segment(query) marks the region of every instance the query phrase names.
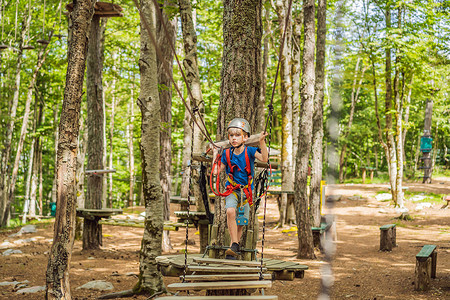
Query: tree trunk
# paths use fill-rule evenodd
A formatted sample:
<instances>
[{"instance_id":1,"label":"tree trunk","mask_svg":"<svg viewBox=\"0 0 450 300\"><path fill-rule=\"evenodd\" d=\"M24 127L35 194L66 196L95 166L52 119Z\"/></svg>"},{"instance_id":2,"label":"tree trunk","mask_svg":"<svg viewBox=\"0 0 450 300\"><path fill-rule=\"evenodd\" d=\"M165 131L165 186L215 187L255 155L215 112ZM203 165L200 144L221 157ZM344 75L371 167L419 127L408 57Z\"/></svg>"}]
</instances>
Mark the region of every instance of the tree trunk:
<instances>
[{"instance_id":1,"label":"tree trunk","mask_svg":"<svg viewBox=\"0 0 450 300\"><path fill-rule=\"evenodd\" d=\"M103 156L104 152L104 122L102 77L103 61L103 48L102 44L104 32L100 25L100 17L94 14L90 27L87 60L86 82L87 98L87 127L88 131L87 154L88 161L86 166L87 170L104 170ZM85 208L90 209L102 209L103 188L104 180L103 176L89 175L87 181ZM99 219L97 216L92 219L84 218L83 235L83 249L99 249L102 243L102 226L98 223Z\"/></svg>"},{"instance_id":2,"label":"tree trunk","mask_svg":"<svg viewBox=\"0 0 450 300\"><path fill-rule=\"evenodd\" d=\"M361 76L358 86L357 81L360 59L358 56L357 62L355 67L355 71L353 84L351 96L351 106L349 115L349 119L345 133L343 136L343 143L341 148L339 164L339 182L343 184L344 178L344 166L346 159L347 139L351 133L352 129L352 125L356 103L358 100L359 93L363 79L364 79L364 74L366 69L364 66L361 72Z\"/></svg>"},{"instance_id":3,"label":"tree trunk","mask_svg":"<svg viewBox=\"0 0 450 300\"><path fill-rule=\"evenodd\" d=\"M74 233L76 209L76 181L77 143L79 124L80 109L83 90L83 82L87 49L87 35L94 8L95 2L85 1L75 1L73 10L69 16L72 25L71 36L68 48L68 65L66 75L66 82L59 130L58 157L56 165L57 171L57 209L54 227L53 245L50 252L46 275L46 299L71 299L69 279L69 269L74 239Z\"/></svg>"},{"instance_id":4,"label":"tree trunk","mask_svg":"<svg viewBox=\"0 0 450 300\"><path fill-rule=\"evenodd\" d=\"M315 81L314 109L313 118L312 144L311 163L312 168L311 177L310 202L309 204L312 218L313 225L316 227L320 226L321 219L320 204L320 189L322 177L323 163L323 109L324 93L325 63L326 25L326 0L319 0L317 10L317 33L316 58Z\"/></svg>"},{"instance_id":5,"label":"tree trunk","mask_svg":"<svg viewBox=\"0 0 450 300\"><path fill-rule=\"evenodd\" d=\"M19 99L19 95L21 78L21 72L23 49L23 43L26 37L31 20L31 17L29 13L22 31L17 57L15 73L15 80L13 98L9 113L10 118L6 130L6 137L4 144L1 159L0 168L0 227L4 227L8 225L10 216L9 207L9 186L8 186L11 169L10 163L11 153L11 147L17 109Z\"/></svg>"},{"instance_id":6,"label":"tree trunk","mask_svg":"<svg viewBox=\"0 0 450 300\"><path fill-rule=\"evenodd\" d=\"M138 282L134 288L134 292L152 295L165 290L161 274L158 269L156 257L161 255L161 250L163 226L163 202L160 181L160 164L157 158L160 154L160 123L161 119L158 89L157 67L155 46L151 43L150 34L155 38L156 8L151 0L145 0L140 2L141 18L141 49L139 62L140 74L140 94L138 100L138 104L141 111L141 159L143 194L145 205L145 225L140 254L139 277Z\"/></svg>"},{"instance_id":7,"label":"tree trunk","mask_svg":"<svg viewBox=\"0 0 450 300\"><path fill-rule=\"evenodd\" d=\"M256 129L257 119L264 116L257 116L254 108L257 107L260 97L260 87L261 77L260 73L261 55L262 19L262 0L250 0L245 2L224 0L223 31L224 43L222 59L221 82L221 91L217 122L217 133L216 140L222 140L227 138L227 125L233 118L240 117L245 118L250 124L253 131ZM218 243L223 246L226 224L226 217L224 201L215 201L215 217L214 224L218 225ZM241 240L245 240L247 230L244 230ZM248 230L253 230L252 224L249 223Z\"/></svg>"},{"instance_id":8,"label":"tree trunk","mask_svg":"<svg viewBox=\"0 0 450 300\"><path fill-rule=\"evenodd\" d=\"M114 148L113 146L113 142L115 123L115 116L116 96L115 98L116 90L116 77L114 76L112 80L111 89L111 110L110 117L109 140L109 154L108 167L111 171L113 168L113 158L114 154L113 152ZM113 193L113 173L109 173L109 179L107 201L107 207L112 209ZM113 63L112 70L115 75L116 69L115 62L117 58L117 54L114 52L112 55L113 59Z\"/></svg>"},{"instance_id":9,"label":"tree trunk","mask_svg":"<svg viewBox=\"0 0 450 300\"><path fill-rule=\"evenodd\" d=\"M266 28L265 26L264 33L262 58L261 71L261 94L257 109L257 115L265 116L266 91L267 89L267 69L269 61L269 40L268 36L271 30L270 27L270 10L265 8L264 10L265 14ZM266 118L262 117L258 119L257 127L256 128L257 132L264 130L265 124L265 119Z\"/></svg>"},{"instance_id":10,"label":"tree trunk","mask_svg":"<svg viewBox=\"0 0 450 300\"><path fill-rule=\"evenodd\" d=\"M295 158L297 154L298 148L299 126L299 117L300 113L299 109L300 103L300 91L301 57L301 49L303 18L303 12L299 12L295 19L293 28L292 57L291 69L292 83L292 131L293 149L292 153L293 167L293 174L295 174ZM296 222L295 210L295 206L293 197L289 197L287 202L286 221L288 224L292 224Z\"/></svg>"},{"instance_id":11,"label":"tree trunk","mask_svg":"<svg viewBox=\"0 0 450 300\"><path fill-rule=\"evenodd\" d=\"M21 155L28 127L28 123L31 107L31 103L33 99L33 91L37 78L40 69L45 61L47 55L49 51L47 51L47 43L39 52L37 60L37 64L28 87L26 101L23 116L20 137L17 146L16 155L14 164L11 176L11 181L9 189L9 199L7 203L5 213L3 216L3 220L8 220L10 207L13 202L15 193L16 183ZM34 150L36 151L36 147Z\"/></svg>"},{"instance_id":12,"label":"tree trunk","mask_svg":"<svg viewBox=\"0 0 450 300\"><path fill-rule=\"evenodd\" d=\"M284 0L282 1L277 1L276 7L279 24L280 36L285 35L284 47L283 47L280 59L280 79L281 101L282 131L281 154L281 174L282 180L281 189L284 191L289 191L293 190L293 176L294 172L293 153L293 143L292 130L293 124L292 120L293 110L291 71L291 59L292 37L291 12L287 17L289 0ZM284 226L287 208L287 194L283 193L281 199L280 214L280 218L279 222L281 226ZM286 26L286 16L288 24Z\"/></svg>"},{"instance_id":13,"label":"tree trunk","mask_svg":"<svg viewBox=\"0 0 450 300\"><path fill-rule=\"evenodd\" d=\"M197 116L204 119L205 108L202 96L201 88L201 84L198 66L197 51L197 38L195 30L191 4L189 0L179 0L180 11L185 57L183 63L187 81L187 85L190 87L192 94L191 107L197 107L199 110ZM197 211L205 211L204 203L200 200L202 197L198 184L196 184L199 180L199 171L195 171L191 173L192 177L194 195L197 200ZM208 228L207 224L199 224L200 242L200 253L204 253L208 244L207 232ZM204 138L198 128L194 126L194 141L193 150L196 154L203 151L202 142Z\"/></svg>"},{"instance_id":14,"label":"tree trunk","mask_svg":"<svg viewBox=\"0 0 450 300\"><path fill-rule=\"evenodd\" d=\"M172 153L171 141L172 103L172 83L171 78L173 71L173 65L174 55L171 48L175 48L176 36L176 26L177 18L173 17L171 21L163 10L165 8L173 9L173 5L167 0L165 0L163 5L160 4L162 19L159 18L157 13L156 33L159 50L161 48L162 60L157 58L158 72L159 95L161 107L160 160L161 164L160 171L160 179L162 190L164 209L164 220L170 220L170 188ZM165 230L163 237L163 251L168 251L172 249L168 230ZM168 32L164 31L163 22ZM167 74L167 69L171 73Z\"/></svg>"},{"instance_id":15,"label":"tree trunk","mask_svg":"<svg viewBox=\"0 0 450 300\"><path fill-rule=\"evenodd\" d=\"M394 134L395 138L396 162L396 175L395 184L396 196L394 200L396 205L403 209L404 206L404 198L402 186L403 178L403 159L404 155L403 144L403 103L405 87L405 81L404 72L403 72L401 89L399 89L401 69L398 67L396 69L396 75L394 81L395 116L396 124ZM401 4L398 8L398 25L397 29L400 30L402 29L402 7ZM396 67L401 65L402 54L399 49L396 54Z\"/></svg>"},{"instance_id":16,"label":"tree trunk","mask_svg":"<svg viewBox=\"0 0 450 300\"><path fill-rule=\"evenodd\" d=\"M311 228L311 216L308 208L309 202L309 198L307 192L308 165L311 147L313 124L312 120L313 114L314 91L315 83L314 56L315 40L315 7L314 0L306 0L303 2L304 22L304 36L302 80L300 121L299 132L299 148L296 159L295 183L295 198L296 212L298 231L298 247L297 258L306 258L311 259L315 258L314 251L313 238Z\"/></svg>"},{"instance_id":17,"label":"tree trunk","mask_svg":"<svg viewBox=\"0 0 450 300\"><path fill-rule=\"evenodd\" d=\"M432 116L433 102L432 100L427 99L424 121L424 127L423 136L427 137L431 137ZM425 168L424 171L423 183L431 183L431 179L432 171L431 152L423 152L422 155L422 159L424 162L423 167ZM420 145L420 141L418 147L421 148Z\"/></svg>"},{"instance_id":18,"label":"tree trunk","mask_svg":"<svg viewBox=\"0 0 450 300\"><path fill-rule=\"evenodd\" d=\"M393 124L392 111L392 83L391 74L392 70L391 55L391 46L387 46L385 50L385 83L386 87L385 104L385 112L386 126L385 130L386 134L387 154L387 160L389 168L389 173L392 199L395 204L397 204L397 191L396 186L397 168L397 161L394 137L393 132ZM391 13L390 6L391 5L387 4L385 13L386 21L386 29L390 31L391 25Z\"/></svg>"},{"instance_id":19,"label":"tree trunk","mask_svg":"<svg viewBox=\"0 0 450 300\"><path fill-rule=\"evenodd\" d=\"M133 204L135 199L134 195L135 175L134 151L134 90L135 86L132 83L131 90L131 100L129 104L130 117L130 121L128 127L128 137L129 159L129 167L130 185L129 190L128 203ZM133 77L133 83L134 81L134 75Z\"/></svg>"},{"instance_id":20,"label":"tree trunk","mask_svg":"<svg viewBox=\"0 0 450 300\"><path fill-rule=\"evenodd\" d=\"M55 106L54 109L53 123L54 131L54 148L55 150L54 157L55 167L56 165L57 158L57 154L59 135L58 117L59 115L59 102L57 101ZM57 189L57 175L56 168L55 168L53 181L52 188L52 202L56 204L57 197L57 193L56 195Z\"/></svg>"}]
</instances>

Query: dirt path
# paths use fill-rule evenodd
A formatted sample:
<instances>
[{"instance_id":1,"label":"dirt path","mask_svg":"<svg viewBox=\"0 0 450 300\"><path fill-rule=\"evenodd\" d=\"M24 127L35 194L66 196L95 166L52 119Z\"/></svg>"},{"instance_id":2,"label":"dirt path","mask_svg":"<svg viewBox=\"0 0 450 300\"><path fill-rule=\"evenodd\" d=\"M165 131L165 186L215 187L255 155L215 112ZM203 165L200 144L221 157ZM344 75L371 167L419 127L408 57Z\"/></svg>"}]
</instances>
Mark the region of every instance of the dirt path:
<instances>
[{"instance_id":1,"label":"dirt path","mask_svg":"<svg viewBox=\"0 0 450 300\"><path fill-rule=\"evenodd\" d=\"M333 266L335 279L332 299L450 299L450 209L440 209L441 204L418 211L414 211L415 205L409 201L405 202L415 220L399 222L393 218L399 214L386 202L379 202L374 198L378 191L387 191L387 185L337 185L334 192L343 196L334 209L337 222L337 251ZM114 286L114 291L129 289L136 283L136 275L138 271L138 254L143 231L139 228L103 226L103 248L99 251L82 251L80 241L75 242L70 271L70 277L73 299L92 299L103 293L76 288L92 280L103 280L111 282ZM278 295L280 300L297 299L315 299L320 289L320 269L323 257L319 252L317 260L296 260L297 238L294 231L283 233L281 228L274 229L278 214L275 200L269 198L268 205L265 257L294 261L308 265L311 269L305 272L305 278L292 281L276 281L271 289L265 292L269 295ZM34 238L33 240L14 247L24 253L0 257L0 282L29 280L28 286L45 285L45 272L52 235L52 225L38 227L38 232L18 237L7 237L15 231L0 233L0 244L6 240L12 243L21 239ZM427 292L414 292L414 279L415 256L424 244L438 244L437 278L432 281L432 289ZM397 247L391 252L379 252L379 226L397 221ZM418 191L450 194L450 179L435 179L432 185L422 185L417 183L407 184L412 192ZM19 296L15 293L14 286L0 286L0 299L43 299L44 292ZM173 248L172 255L183 249L184 231L171 232ZM190 246L189 251L198 252L198 236L193 228L189 234L196 241L196 245ZM165 283L178 282L178 278L165 278ZM134 299L147 299L143 295Z\"/></svg>"}]
</instances>

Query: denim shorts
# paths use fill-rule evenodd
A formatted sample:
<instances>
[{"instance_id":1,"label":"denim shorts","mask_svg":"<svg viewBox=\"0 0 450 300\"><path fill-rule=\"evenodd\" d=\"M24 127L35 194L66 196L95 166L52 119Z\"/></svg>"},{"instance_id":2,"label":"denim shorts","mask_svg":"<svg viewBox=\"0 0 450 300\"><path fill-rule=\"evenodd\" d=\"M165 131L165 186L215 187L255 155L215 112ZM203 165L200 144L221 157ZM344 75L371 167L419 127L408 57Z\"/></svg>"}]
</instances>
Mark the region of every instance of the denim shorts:
<instances>
[{"instance_id":1,"label":"denim shorts","mask_svg":"<svg viewBox=\"0 0 450 300\"><path fill-rule=\"evenodd\" d=\"M234 208L236 209L239 202L241 201L240 196L241 191L238 189L225 198L226 203L225 207L226 209L230 208ZM243 206L244 208L244 217L248 219L249 218L250 206L247 201L247 203ZM245 192L243 195L243 201L245 201L246 197ZM236 212L236 216L238 214L237 210Z\"/></svg>"}]
</instances>

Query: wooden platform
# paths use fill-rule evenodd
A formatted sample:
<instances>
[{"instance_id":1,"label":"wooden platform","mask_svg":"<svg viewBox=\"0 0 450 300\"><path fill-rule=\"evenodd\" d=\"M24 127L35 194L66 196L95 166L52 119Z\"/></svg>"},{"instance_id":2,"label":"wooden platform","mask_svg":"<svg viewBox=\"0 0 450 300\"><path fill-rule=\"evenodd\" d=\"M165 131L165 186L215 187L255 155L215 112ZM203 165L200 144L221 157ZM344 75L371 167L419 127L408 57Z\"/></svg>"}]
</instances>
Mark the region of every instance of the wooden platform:
<instances>
[{"instance_id":1,"label":"wooden platform","mask_svg":"<svg viewBox=\"0 0 450 300\"><path fill-rule=\"evenodd\" d=\"M188 264L187 275L192 275L193 271L197 276L199 273L209 275L226 273L225 269L228 273L235 272L234 274L249 274L256 271L260 272L260 261L245 261L227 260L222 264L215 264L212 262L205 266L203 262L210 259L202 258L203 254L189 254L187 262ZM270 259L264 259L263 272L268 271L274 280L294 280L294 278L304 278L304 271L308 269L308 266L293 262ZM169 276L177 277L183 274L184 268L184 254L180 255L174 255L158 256L156 260L161 271L164 276ZM239 267L233 266L233 264L239 265ZM250 264L244 267L243 266L244 264Z\"/></svg>"},{"instance_id":2,"label":"wooden platform","mask_svg":"<svg viewBox=\"0 0 450 300\"><path fill-rule=\"evenodd\" d=\"M243 296L232 296L229 295L225 296L173 296L159 297L155 299L168 300L278 300L278 296L267 295Z\"/></svg>"},{"instance_id":3,"label":"wooden platform","mask_svg":"<svg viewBox=\"0 0 450 300\"><path fill-rule=\"evenodd\" d=\"M145 221L143 220L124 220L110 219L107 219L99 221L99 224L114 226L134 227L139 228L144 228L145 226ZM164 225L163 229L165 230L172 231L178 231L180 227L186 227L186 223L181 223L170 221L164 221ZM194 224L189 224L190 229L191 228L195 228Z\"/></svg>"},{"instance_id":4,"label":"wooden platform","mask_svg":"<svg viewBox=\"0 0 450 300\"><path fill-rule=\"evenodd\" d=\"M76 212L77 217L88 218L88 219L103 218L108 218L112 216L113 215L120 214L124 213L122 209L113 209L109 208L101 209L94 209L78 208L77 207Z\"/></svg>"}]
</instances>

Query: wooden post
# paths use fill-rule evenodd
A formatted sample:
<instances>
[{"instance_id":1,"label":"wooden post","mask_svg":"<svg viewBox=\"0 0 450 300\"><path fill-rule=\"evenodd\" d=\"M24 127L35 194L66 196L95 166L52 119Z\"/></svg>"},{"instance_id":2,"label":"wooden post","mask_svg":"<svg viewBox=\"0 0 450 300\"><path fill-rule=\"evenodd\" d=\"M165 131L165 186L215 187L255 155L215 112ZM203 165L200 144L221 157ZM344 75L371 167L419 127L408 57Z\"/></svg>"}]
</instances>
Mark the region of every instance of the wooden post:
<instances>
[{"instance_id":1,"label":"wooden post","mask_svg":"<svg viewBox=\"0 0 450 300\"><path fill-rule=\"evenodd\" d=\"M373 180L374 170L370 170L370 179L372 183Z\"/></svg>"},{"instance_id":2,"label":"wooden post","mask_svg":"<svg viewBox=\"0 0 450 300\"><path fill-rule=\"evenodd\" d=\"M215 245L217 244L218 226L219 225L213 225L211 229L210 240L210 245ZM209 257L212 258L217 258L217 254L216 250L212 249L209 252Z\"/></svg>"},{"instance_id":3,"label":"wooden post","mask_svg":"<svg viewBox=\"0 0 450 300\"><path fill-rule=\"evenodd\" d=\"M363 167L362 170L362 183L365 184L366 174L366 168Z\"/></svg>"},{"instance_id":4,"label":"wooden post","mask_svg":"<svg viewBox=\"0 0 450 300\"><path fill-rule=\"evenodd\" d=\"M436 278L436 274L437 258L437 252L435 251L434 250L431 256L432 260L431 265L431 278Z\"/></svg>"},{"instance_id":5,"label":"wooden post","mask_svg":"<svg viewBox=\"0 0 450 300\"><path fill-rule=\"evenodd\" d=\"M426 291L430 289L430 277L432 266L432 260L431 256L426 258L416 259L415 276L415 290L418 291Z\"/></svg>"},{"instance_id":6,"label":"wooden post","mask_svg":"<svg viewBox=\"0 0 450 300\"><path fill-rule=\"evenodd\" d=\"M247 249L254 249L253 246L253 236L254 238L253 230L248 230L247 233L247 237L245 245L246 250ZM244 260L249 261L253 260L252 259L252 252L245 252L243 256L244 256Z\"/></svg>"},{"instance_id":7,"label":"wooden post","mask_svg":"<svg viewBox=\"0 0 450 300\"><path fill-rule=\"evenodd\" d=\"M380 228L380 251L392 251L392 248L395 247L396 243L396 233L395 224L388 224L390 225L385 225L381 227Z\"/></svg>"}]
</instances>

